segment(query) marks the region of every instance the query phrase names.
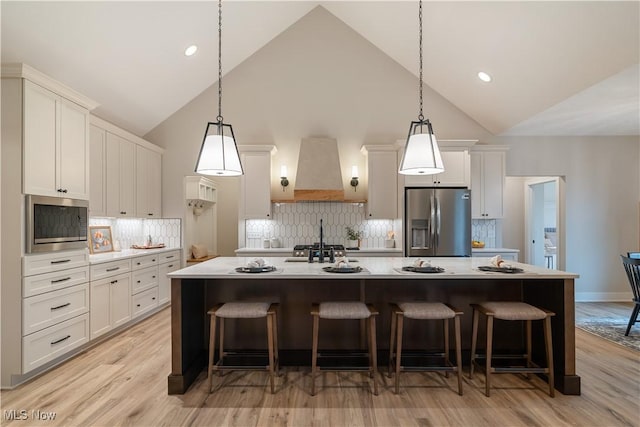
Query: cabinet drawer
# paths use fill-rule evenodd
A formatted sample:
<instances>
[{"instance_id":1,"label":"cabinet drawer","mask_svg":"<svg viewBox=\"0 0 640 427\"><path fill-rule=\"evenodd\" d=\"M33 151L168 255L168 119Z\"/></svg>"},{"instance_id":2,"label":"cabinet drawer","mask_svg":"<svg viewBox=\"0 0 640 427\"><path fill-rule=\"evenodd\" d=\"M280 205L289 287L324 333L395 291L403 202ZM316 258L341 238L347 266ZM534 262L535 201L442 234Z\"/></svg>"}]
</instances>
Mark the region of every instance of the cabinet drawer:
<instances>
[{"instance_id":1,"label":"cabinet drawer","mask_svg":"<svg viewBox=\"0 0 640 427\"><path fill-rule=\"evenodd\" d=\"M87 266L57 272L25 277L23 279L23 297L29 297L81 284L89 281L89 267Z\"/></svg>"},{"instance_id":2,"label":"cabinet drawer","mask_svg":"<svg viewBox=\"0 0 640 427\"><path fill-rule=\"evenodd\" d=\"M148 255L144 256L136 257L132 259L132 267L134 270L149 267L158 264L159 254Z\"/></svg>"},{"instance_id":3,"label":"cabinet drawer","mask_svg":"<svg viewBox=\"0 0 640 427\"><path fill-rule=\"evenodd\" d=\"M89 314L87 313L34 333L24 337L22 341L23 359L23 373L26 373L68 352L73 349L81 346L89 341Z\"/></svg>"},{"instance_id":4,"label":"cabinet drawer","mask_svg":"<svg viewBox=\"0 0 640 427\"><path fill-rule=\"evenodd\" d=\"M141 315L146 312L149 311L158 306L158 287L153 288L137 294L132 297L132 313L134 318Z\"/></svg>"},{"instance_id":5,"label":"cabinet drawer","mask_svg":"<svg viewBox=\"0 0 640 427\"><path fill-rule=\"evenodd\" d=\"M159 263L162 264L168 262L177 261L179 265L180 263L180 258L181 258L180 254L181 250L178 250L174 251L166 252L159 254Z\"/></svg>"},{"instance_id":6,"label":"cabinet drawer","mask_svg":"<svg viewBox=\"0 0 640 427\"><path fill-rule=\"evenodd\" d=\"M155 266L132 272L132 289L131 291L132 295L144 290L154 287L158 285L158 268L159 267Z\"/></svg>"},{"instance_id":7,"label":"cabinet drawer","mask_svg":"<svg viewBox=\"0 0 640 427\"><path fill-rule=\"evenodd\" d=\"M22 259L23 276L30 276L38 274L48 273L72 268L81 267L89 265L89 256L87 248L81 250L29 255L25 255Z\"/></svg>"},{"instance_id":8,"label":"cabinet drawer","mask_svg":"<svg viewBox=\"0 0 640 427\"><path fill-rule=\"evenodd\" d=\"M90 270L91 275L90 276L92 281L120 274L129 272L131 269L131 263L129 259L124 259L126 260L122 260L99 264L91 265Z\"/></svg>"},{"instance_id":9,"label":"cabinet drawer","mask_svg":"<svg viewBox=\"0 0 640 427\"><path fill-rule=\"evenodd\" d=\"M69 319L89 311L89 283L84 284L39 295L23 299L23 335L27 335Z\"/></svg>"}]
</instances>

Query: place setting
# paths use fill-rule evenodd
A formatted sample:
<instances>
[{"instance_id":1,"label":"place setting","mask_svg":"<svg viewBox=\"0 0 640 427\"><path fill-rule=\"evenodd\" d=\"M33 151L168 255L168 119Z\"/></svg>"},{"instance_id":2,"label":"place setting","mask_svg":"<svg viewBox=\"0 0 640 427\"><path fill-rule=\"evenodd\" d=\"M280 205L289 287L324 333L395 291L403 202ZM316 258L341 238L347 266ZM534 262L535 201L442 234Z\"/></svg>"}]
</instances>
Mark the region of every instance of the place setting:
<instances>
[{"instance_id":1,"label":"place setting","mask_svg":"<svg viewBox=\"0 0 640 427\"><path fill-rule=\"evenodd\" d=\"M395 268L396 271L403 273L442 273L446 270L442 267L437 266L433 266L429 260L417 259L411 264L413 265L404 266L400 269Z\"/></svg>"},{"instance_id":2,"label":"place setting","mask_svg":"<svg viewBox=\"0 0 640 427\"><path fill-rule=\"evenodd\" d=\"M478 270L486 272L495 272L511 274L524 272L524 270L506 263L502 258L500 254L490 258L490 265L486 266L479 266Z\"/></svg>"},{"instance_id":3,"label":"place setting","mask_svg":"<svg viewBox=\"0 0 640 427\"><path fill-rule=\"evenodd\" d=\"M345 255L345 257L341 257L337 258L335 262L331 265L323 267L322 270L326 272L333 273L342 273L342 274L366 272L366 270L359 266L354 266L350 264L348 259Z\"/></svg>"},{"instance_id":4,"label":"place setting","mask_svg":"<svg viewBox=\"0 0 640 427\"><path fill-rule=\"evenodd\" d=\"M268 265L266 261L262 258L256 258L248 262L247 262L245 266L237 267L235 268L234 272L239 273L253 273L251 274L259 273L282 272L282 270L278 270L274 265Z\"/></svg>"}]
</instances>

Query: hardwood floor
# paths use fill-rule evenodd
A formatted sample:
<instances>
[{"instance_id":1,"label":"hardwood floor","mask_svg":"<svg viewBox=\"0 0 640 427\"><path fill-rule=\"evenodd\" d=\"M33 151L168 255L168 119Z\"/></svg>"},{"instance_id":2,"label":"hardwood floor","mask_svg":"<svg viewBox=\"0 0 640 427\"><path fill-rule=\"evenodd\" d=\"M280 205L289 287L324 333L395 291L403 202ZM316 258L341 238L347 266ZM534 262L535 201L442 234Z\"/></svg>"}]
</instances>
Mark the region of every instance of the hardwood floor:
<instances>
[{"instance_id":1,"label":"hardwood floor","mask_svg":"<svg viewBox=\"0 0 640 427\"><path fill-rule=\"evenodd\" d=\"M463 396L458 396L456 379L433 373L402 373L401 394L393 394L393 380L381 375L380 396L372 396L369 383L362 373L323 373L317 381L318 390L315 398L309 395L310 382L309 369L286 369L277 382L277 394L268 393L268 374L264 372L236 372L214 378L215 390L210 396L206 390L206 373L201 374L194 386L183 396L167 396L167 378L170 368L170 313L167 309L19 388L0 392L3 417L1 425L83 426L87 425L176 426L261 426L282 425L295 426L394 425L419 426L442 425L473 426L640 426L640 353L614 344L578 329L576 333L577 347L577 371L582 379L582 396L566 396L556 392L556 398L549 398L542 379L534 378L529 383L518 375L495 375L491 397L484 396L484 376L478 373L471 382L465 374ZM10 410L27 411L28 421L7 420ZM34 420L32 411L55 412L54 420Z\"/></svg>"}]
</instances>

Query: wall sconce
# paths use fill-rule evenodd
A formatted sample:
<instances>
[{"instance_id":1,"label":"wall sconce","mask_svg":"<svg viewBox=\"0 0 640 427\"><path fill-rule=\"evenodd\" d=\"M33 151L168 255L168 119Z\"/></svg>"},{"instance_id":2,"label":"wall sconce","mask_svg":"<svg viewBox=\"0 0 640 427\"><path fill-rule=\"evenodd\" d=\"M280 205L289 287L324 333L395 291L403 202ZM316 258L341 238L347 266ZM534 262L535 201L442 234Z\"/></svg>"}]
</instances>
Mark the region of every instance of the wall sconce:
<instances>
[{"instance_id":1,"label":"wall sconce","mask_svg":"<svg viewBox=\"0 0 640 427\"><path fill-rule=\"evenodd\" d=\"M354 191L357 191L357 187L359 184L358 178L359 176L358 172L358 168L355 164L353 167L352 165L352 178L350 182L350 184L354 189Z\"/></svg>"},{"instance_id":2,"label":"wall sconce","mask_svg":"<svg viewBox=\"0 0 640 427\"><path fill-rule=\"evenodd\" d=\"M286 188L289 184L289 182L287 178L287 167L286 165L282 165L281 167L281 171L280 175L281 179L280 183L284 192Z\"/></svg>"}]
</instances>

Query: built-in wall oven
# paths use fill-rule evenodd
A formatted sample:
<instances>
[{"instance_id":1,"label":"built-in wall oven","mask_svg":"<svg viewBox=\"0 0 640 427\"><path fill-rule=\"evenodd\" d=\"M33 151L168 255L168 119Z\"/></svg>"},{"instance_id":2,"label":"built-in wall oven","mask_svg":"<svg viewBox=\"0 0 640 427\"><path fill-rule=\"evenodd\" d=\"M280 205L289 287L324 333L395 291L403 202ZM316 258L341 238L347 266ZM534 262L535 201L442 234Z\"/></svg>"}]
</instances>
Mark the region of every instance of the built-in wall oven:
<instances>
[{"instance_id":1,"label":"built-in wall oven","mask_svg":"<svg viewBox=\"0 0 640 427\"><path fill-rule=\"evenodd\" d=\"M88 238L88 201L64 198L30 195L26 195L26 253L60 251L65 250L87 248Z\"/></svg>"}]
</instances>

